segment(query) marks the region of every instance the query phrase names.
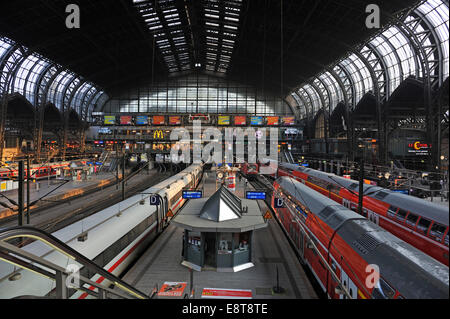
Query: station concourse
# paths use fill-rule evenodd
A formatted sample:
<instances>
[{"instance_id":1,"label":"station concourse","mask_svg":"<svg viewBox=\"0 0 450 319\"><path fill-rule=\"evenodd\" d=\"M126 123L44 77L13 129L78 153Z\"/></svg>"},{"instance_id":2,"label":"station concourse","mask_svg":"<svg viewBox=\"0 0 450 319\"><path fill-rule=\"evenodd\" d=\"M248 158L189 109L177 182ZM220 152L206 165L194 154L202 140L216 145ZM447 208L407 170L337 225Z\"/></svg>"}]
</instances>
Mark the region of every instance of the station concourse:
<instances>
[{"instance_id":1,"label":"station concourse","mask_svg":"<svg viewBox=\"0 0 450 319\"><path fill-rule=\"evenodd\" d=\"M449 299L449 0L350 1L346 0L97 0L13 0L0 3L0 299L141 299L158 304L158 298L181 304L246 299L264 299L270 305L318 300L336 299L339 305L351 299Z\"/></svg>"}]
</instances>

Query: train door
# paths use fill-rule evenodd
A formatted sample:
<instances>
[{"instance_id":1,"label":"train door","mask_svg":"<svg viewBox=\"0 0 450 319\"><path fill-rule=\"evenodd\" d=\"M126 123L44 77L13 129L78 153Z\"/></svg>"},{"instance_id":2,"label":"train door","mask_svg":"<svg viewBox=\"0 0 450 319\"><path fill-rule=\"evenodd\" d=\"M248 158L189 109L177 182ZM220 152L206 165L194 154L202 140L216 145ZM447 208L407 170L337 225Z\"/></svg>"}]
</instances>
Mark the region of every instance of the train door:
<instances>
[{"instance_id":1,"label":"train door","mask_svg":"<svg viewBox=\"0 0 450 319\"><path fill-rule=\"evenodd\" d=\"M352 299L357 299L357 287L345 272L342 268L341 270L341 281L342 285L346 288L350 295ZM343 293L343 294L340 295L340 299L348 299L347 295Z\"/></svg>"}]
</instances>

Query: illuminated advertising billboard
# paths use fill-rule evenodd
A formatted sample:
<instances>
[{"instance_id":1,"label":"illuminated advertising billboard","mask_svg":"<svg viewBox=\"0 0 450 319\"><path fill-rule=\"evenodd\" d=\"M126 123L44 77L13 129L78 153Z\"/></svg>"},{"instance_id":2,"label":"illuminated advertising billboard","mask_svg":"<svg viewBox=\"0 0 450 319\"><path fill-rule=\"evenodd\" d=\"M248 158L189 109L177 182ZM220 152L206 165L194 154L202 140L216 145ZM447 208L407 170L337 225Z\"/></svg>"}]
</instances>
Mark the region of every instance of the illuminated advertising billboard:
<instances>
[{"instance_id":1,"label":"illuminated advertising billboard","mask_svg":"<svg viewBox=\"0 0 450 319\"><path fill-rule=\"evenodd\" d=\"M279 117L277 116L271 116L267 117L267 125L270 126L274 126L279 125Z\"/></svg>"},{"instance_id":2,"label":"illuminated advertising billboard","mask_svg":"<svg viewBox=\"0 0 450 319\"><path fill-rule=\"evenodd\" d=\"M431 144L420 141L416 141L408 143L408 152L409 154L422 155L428 155L431 148Z\"/></svg>"},{"instance_id":3,"label":"illuminated advertising billboard","mask_svg":"<svg viewBox=\"0 0 450 319\"><path fill-rule=\"evenodd\" d=\"M132 116L120 116L120 124L123 125L131 125L132 123Z\"/></svg>"},{"instance_id":4,"label":"illuminated advertising billboard","mask_svg":"<svg viewBox=\"0 0 450 319\"><path fill-rule=\"evenodd\" d=\"M116 122L116 117L114 116L104 116L104 124L109 125L114 125Z\"/></svg>"},{"instance_id":5,"label":"illuminated advertising billboard","mask_svg":"<svg viewBox=\"0 0 450 319\"><path fill-rule=\"evenodd\" d=\"M295 123L295 117L291 116L287 117L283 117L282 119L283 125L290 126L294 125Z\"/></svg>"},{"instance_id":6,"label":"illuminated advertising billboard","mask_svg":"<svg viewBox=\"0 0 450 319\"><path fill-rule=\"evenodd\" d=\"M164 125L165 123L165 117L163 116L153 116L153 124L156 125Z\"/></svg>"},{"instance_id":7,"label":"illuminated advertising billboard","mask_svg":"<svg viewBox=\"0 0 450 319\"><path fill-rule=\"evenodd\" d=\"M246 125L246 116L235 116L234 119L234 125Z\"/></svg>"},{"instance_id":8,"label":"illuminated advertising billboard","mask_svg":"<svg viewBox=\"0 0 450 319\"><path fill-rule=\"evenodd\" d=\"M150 124L148 122L148 116L136 116L136 125L146 125Z\"/></svg>"},{"instance_id":9,"label":"illuminated advertising billboard","mask_svg":"<svg viewBox=\"0 0 450 319\"><path fill-rule=\"evenodd\" d=\"M169 119L169 124L172 125L180 125L181 123L181 116L170 116Z\"/></svg>"},{"instance_id":10,"label":"illuminated advertising billboard","mask_svg":"<svg viewBox=\"0 0 450 319\"><path fill-rule=\"evenodd\" d=\"M263 117L259 116L252 116L250 120L250 124L253 125L263 125Z\"/></svg>"},{"instance_id":11,"label":"illuminated advertising billboard","mask_svg":"<svg viewBox=\"0 0 450 319\"><path fill-rule=\"evenodd\" d=\"M219 116L218 119L218 125L230 125L230 116Z\"/></svg>"}]
</instances>

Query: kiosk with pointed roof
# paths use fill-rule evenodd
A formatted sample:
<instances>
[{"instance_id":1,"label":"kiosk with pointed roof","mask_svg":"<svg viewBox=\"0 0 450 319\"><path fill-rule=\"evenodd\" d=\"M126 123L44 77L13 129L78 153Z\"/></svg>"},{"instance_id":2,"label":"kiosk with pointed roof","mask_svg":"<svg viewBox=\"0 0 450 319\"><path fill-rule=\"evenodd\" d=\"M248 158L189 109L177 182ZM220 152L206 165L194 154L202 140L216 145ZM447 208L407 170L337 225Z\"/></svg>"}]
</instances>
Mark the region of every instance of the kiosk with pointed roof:
<instances>
[{"instance_id":1,"label":"kiosk with pointed roof","mask_svg":"<svg viewBox=\"0 0 450 319\"><path fill-rule=\"evenodd\" d=\"M222 185L210 198L190 200L179 214L172 221L175 225L184 229L183 252L183 259L182 264L199 271L207 269L214 269L218 271L225 271L236 272L254 266L252 262L252 239L253 231L267 226L258 205L255 201L239 198Z\"/></svg>"}]
</instances>

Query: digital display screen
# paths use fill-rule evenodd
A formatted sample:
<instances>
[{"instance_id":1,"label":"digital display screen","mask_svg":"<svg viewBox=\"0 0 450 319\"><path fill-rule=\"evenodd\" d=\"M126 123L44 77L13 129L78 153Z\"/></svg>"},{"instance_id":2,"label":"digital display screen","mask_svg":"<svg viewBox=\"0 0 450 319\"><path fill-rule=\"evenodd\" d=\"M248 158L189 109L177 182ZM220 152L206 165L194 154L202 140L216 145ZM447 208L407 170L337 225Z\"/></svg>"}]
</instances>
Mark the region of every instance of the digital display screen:
<instances>
[{"instance_id":1,"label":"digital display screen","mask_svg":"<svg viewBox=\"0 0 450 319\"><path fill-rule=\"evenodd\" d=\"M283 125L290 126L294 125L295 123L295 117L284 117L282 118L283 124Z\"/></svg>"},{"instance_id":2,"label":"digital display screen","mask_svg":"<svg viewBox=\"0 0 450 319\"><path fill-rule=\"evenodd\" d=\"M169 124L172 125L180 125L181 123L181 116L170 116L169 119Z\"/></svg>"},{"instance_id":3,"label":"digital display screen","mask_svg":"<svg viewBox=\"0 0 450 319\"><path fill-rule=\"evenodd\" d=\"M164 125L165 123L165 117L163 116L153 116L153 124L156 125Z\"/></svg>"},{"instance_id":4,"label":"digital display screen","mask_svg":"<svg viewBox=\"0 0 450 319\"><path fill-rule=\"evenodd\" d=\"M234 124L237 125L246 125L246 116L235 116L234 120Z\"/></svg>"},{"instance_id":5,"label":"digital display screen","mask_svg":"<svg viewBox=\"0 0 450 319\"><path fill-rule=\"evenodd\" d=\"M250 122L251 125L263 125L263 118L260 116L252 116Z\"/></svg>"},{"instance_id":6,"label":"digital display screen","mask_svg":"<svg viewBox=\"0 0 450 319\"><path fill-rule=\"evenodd\" d=\"M277 116L269 116L271 117L267 117L267 124L268 126L272 126L279 125L279 117Z\"/></svg>"},{"instance_id":7,"label":"digital display screen","mask_svg":"<svg viewBox=\"0 0 450 319\"><path fill-rule=\"evenodd\" d=\"M218 119L218 125L230 125L230 116L219 116Z\"/></svg>"},{"instance_id":8,"label":"digital display screen","mask_svg":"<svg viewBox=\"0 0 450 319\"><path fill-rule=\"evenodd\" d=\"M104 124L113 125L116 123L116 117L114 116L104 116Z\"/></svg>"},{"instance_id":9,"label":"digital display screen","mask_svg":"<svg viewBox=\"0 0 450 319\"><path fill-rule=\"evenodd\" d=\"M123 125L131 125L132 123L132 117L130 116L120 116L120 124Z\"/></svg>"},{"instance_id":10,"label":"digital display screen","mask_svg":"<svg viewBox=\"0 0 450 319\"><path fill-rule=\"evenodd\" d=\"M136 116L136 125L146 125L150 124L148 122L148 116Z\"/></svg>"},{"instance_id":11,"label":"digital display screen","mask_svg":"<svg viewBox=\"0 0 450 319\"><path fill-rule=\"evenodd\" d=\"M266 193L262 191L247 191L246 194L246 199L255 200L265 200L266 198Z\"/></svg>"},{"instance_id":12,"label":"digital display screen","mask_svg":"<svg viewBox=\"0 0 450 319\"><path fill-rule=\"evenodd\" d=\"M190 190L184 190L183 189L182 194L183 199L197 199L202 198L202 191Z\"/></svg>"}]
</instances>

